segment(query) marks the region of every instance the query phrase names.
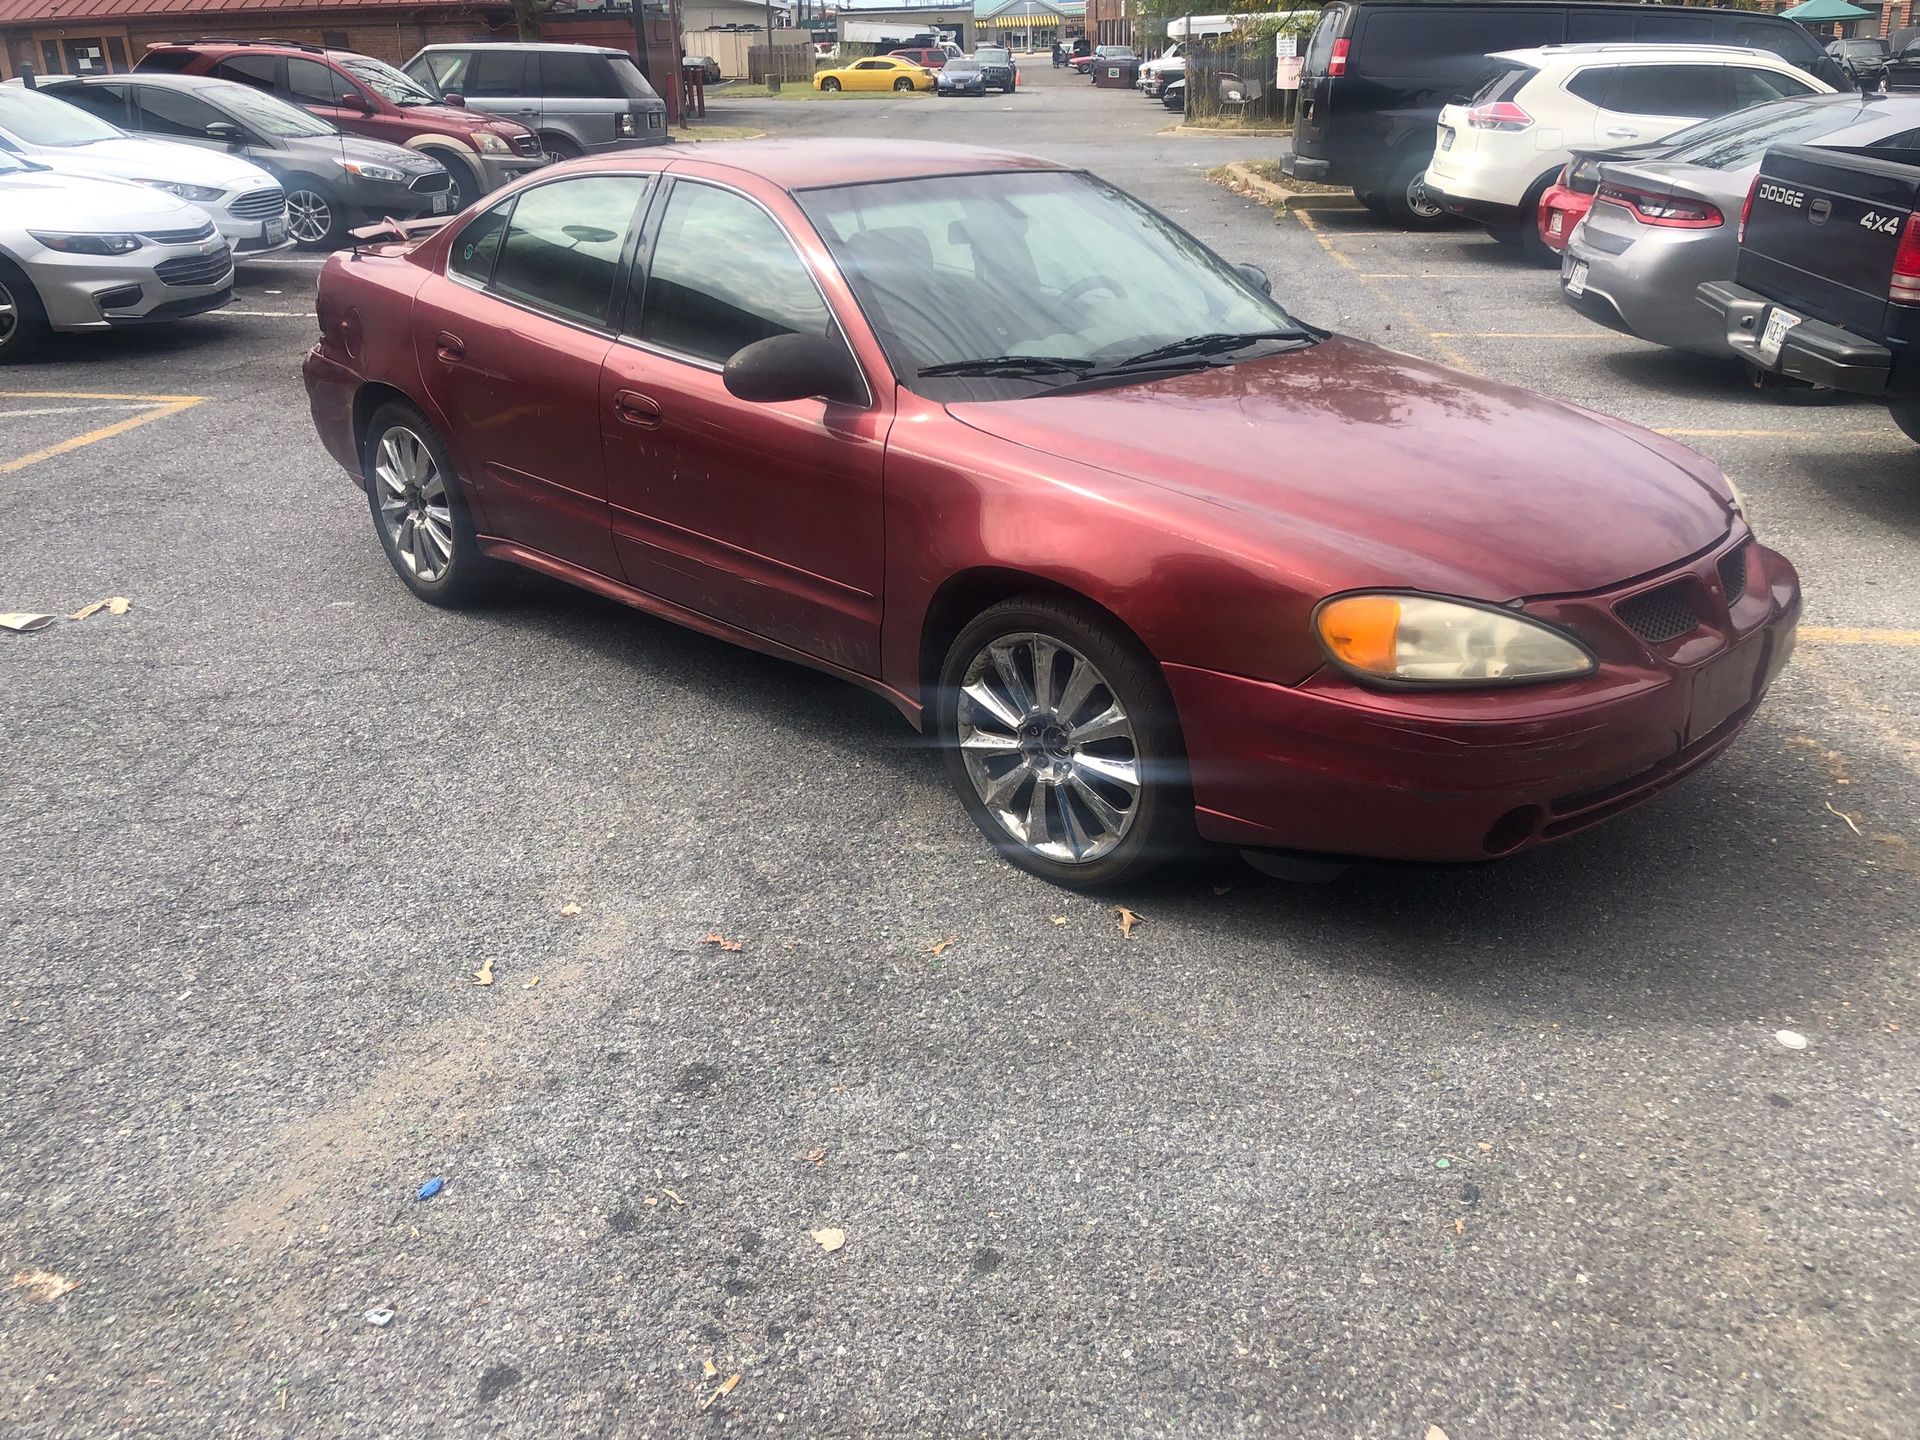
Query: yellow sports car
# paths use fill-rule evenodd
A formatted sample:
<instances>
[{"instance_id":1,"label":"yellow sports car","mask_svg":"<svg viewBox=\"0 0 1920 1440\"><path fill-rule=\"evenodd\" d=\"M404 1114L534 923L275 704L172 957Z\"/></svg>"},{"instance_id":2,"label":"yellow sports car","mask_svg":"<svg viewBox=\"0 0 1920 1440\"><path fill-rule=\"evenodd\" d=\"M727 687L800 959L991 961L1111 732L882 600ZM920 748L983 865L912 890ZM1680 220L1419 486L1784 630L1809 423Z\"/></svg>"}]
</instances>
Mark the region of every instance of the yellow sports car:
<instances>
[{"instance_id":1,"label":"yellow sports car","mask_svg":"<svg viewBox=\"0 0 1920 1440\"><path fill-rule=\"evenodd\" d=\"M849 65L821 71L815 75L814 88L825 92L879 90L910 91L915 90L932 91L936 83L931 72L913 62L889 56L879 56L859 60Z\"/></svg>"}]
</instances>

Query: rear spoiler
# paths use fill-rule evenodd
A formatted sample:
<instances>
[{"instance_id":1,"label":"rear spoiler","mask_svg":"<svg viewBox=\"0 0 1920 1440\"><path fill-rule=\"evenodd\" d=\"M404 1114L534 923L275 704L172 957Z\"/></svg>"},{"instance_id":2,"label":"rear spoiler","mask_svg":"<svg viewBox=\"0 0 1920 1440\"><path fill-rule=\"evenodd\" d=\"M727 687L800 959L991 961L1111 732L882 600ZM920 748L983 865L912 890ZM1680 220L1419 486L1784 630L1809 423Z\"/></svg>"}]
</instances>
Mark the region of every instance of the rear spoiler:
<instances>
[{"instance_id":1,"label":"rear spoiler","mask_svg":"<svg viewBox=\"0 0 1920 1440\"><path fill-rule=\"evenodd\" d=\"M456 216L442 215L403 220L386 217L377 223L352 229L349 233L356 255L362 243L371 244L385 242L416 242L426 238L450 222Z\"/></svg>"}]
</instances>

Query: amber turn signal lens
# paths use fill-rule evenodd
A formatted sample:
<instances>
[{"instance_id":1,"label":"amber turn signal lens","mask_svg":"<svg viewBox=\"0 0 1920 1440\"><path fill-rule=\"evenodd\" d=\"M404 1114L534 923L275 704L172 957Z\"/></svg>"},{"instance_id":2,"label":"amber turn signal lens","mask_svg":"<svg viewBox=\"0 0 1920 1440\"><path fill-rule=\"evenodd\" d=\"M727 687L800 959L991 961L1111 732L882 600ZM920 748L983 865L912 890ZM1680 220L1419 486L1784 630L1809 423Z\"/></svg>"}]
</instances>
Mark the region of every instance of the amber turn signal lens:
<instances>
[{"instance_id":1,"label":"amber turn signal lens","mask_svg":"<svg viewBox=\"0 0 1920 1440\"><path fill-rule=\"evenodd\" d=\"M1396 672L1401 603L1395 596L1359 595L1333 601L1320 610L1318 622L1322 638L1335 659L1354 670L1389 677Z\"/></svg>"}]
</instances>

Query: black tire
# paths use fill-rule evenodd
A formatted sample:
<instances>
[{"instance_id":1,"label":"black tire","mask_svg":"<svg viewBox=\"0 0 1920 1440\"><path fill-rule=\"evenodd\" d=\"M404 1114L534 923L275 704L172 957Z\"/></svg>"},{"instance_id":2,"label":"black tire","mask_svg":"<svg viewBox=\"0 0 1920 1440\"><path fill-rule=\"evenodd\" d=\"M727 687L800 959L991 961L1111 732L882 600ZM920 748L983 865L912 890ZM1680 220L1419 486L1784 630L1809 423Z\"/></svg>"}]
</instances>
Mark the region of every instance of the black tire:
<instances>
[{"instance_id":1,"label":"black tire","mask_svg":"<svg viewBox=\"0 0 1920 1440\"><path fill-rule=\"evenodd\" d=\"M478 199L484 193L477 170L465 160L448 152L435 150L428 153L446 169L450 178L448 214L457 214Z\"/></svg>"},{"instance_id":2,"label":"black tire","mask_svg":"<svg viewBox=\"0 0 1920 1440\"><path fill-rule=\"evenodd\" d=\"M1395 168L1392 179L1386 188L1383 197L1389 218L1404 228L1419 230L1439 229L1448 223L1449 216L1426 191L1424 177L1430 156L1421 153L1407 155Z\"/></svg>"},{"instance_id":3,"label":"black tire","mask_svg":"<svg viewBox=\"0 0 1920 1440\"><path fill-rule=\"evenodd\" d=\"M895 81L892 87L895 92L910 92L916 88L911 78L902 76Z\"/></svg>"},{"instance_id":4,"label":"black tire","mask_svg":"<svg viewBox=\"0 0 1920 1440\"><path fill-rule=\"evenodd\" d=\"M1899 405L1891 406L1889 412L1896 426L1911 440L1920 443L1920 401Z\"/></svg>"},{"instance_id":5,"label":"black tire","mask_svg":"<svg viewBox=\"0 0 1920 1440\"><path fill-rule=\"evenodd\" d=\"M34 287L22 271L6 260L0 260L0 365L23 362L31 358L43 345L51 332L43 304Z\"/></svg>"},{"instance_id":6,"label":"black tire","mask_svg":"<svg viewBox=\"0 0 1920 1440\"><path fill-rule=\"evenodd\" d=\"M484 596L497 580L499 566L481 553L456 471L443 440L415 407L397 400L381 406L371 418L362 439L361 452L370 512L376 533L394 571L416 596L434 605L450 608L465 606ZM382 441L400 430L418 438L442 480L447 512L443 527L451 544L444 566L435 574L422 576L417 561L404 558L399 541L383 510L383 501L396 497L379 472ZM431 532L423 531L415 543L421 548L432 544ZM415 547L413 556L431 552Z\"/></svg>"},{"instance_id":7,"label":"black tire","mask_svg":"<svg viewBox=\"0 0 1920 1440\"><path fill-rule=\"evenodd\" d=\"M541 139L543 147L556 163L582 158L584 152L580 146L569 138L559 135L543 135Z\"/></svg>"},{"instance_id":8,"label":"black tire","mask_svg":"<svg viewBox=\"0 0 1920 1440\"><path fill-rule=\"evenodd\" d=\"M994 604L961 631L945 657L931 723L943 746L949 777L968 814L1005 860L1043 879L1073 889L1097 889L1132 880L1191 846L1193 834L1191 786L1173 700L1156 660L1111 620L1084 602L1033 594ZM1051 716L1035 707L1017 729L962 694L971 668L990 664L986 651L995 641L1008 640L1025 658L1027 684L1033 687L1034 671L1034 635L1058 647L1046 688L1069 689L1078 662L1089 662L1098 681L1073 710ZM1071 778L1049 784L1038 810L1042 841L1071 849L1077 832L1091 859L1056 858L1030 846L991 810L979 787L997 782L986 770L978 784L968 765L992 767L1009 760L997 775L1014 786L1004 794L1005 805L1031 814L1041 781L1009 779L1026 764L1029 744L1040 758ZM1117 831L1101 824L1100 812L1080 797L1093 787L1111 812L1126 793L1125 786L1105 784L1105 772L1084 767L1087 760L1129 764L1138 784ZM1107 706L1119 707L1131 737L1097 737L1077 746L1066 733L1076 716L1083 727ZM982 721L1021 740L1018 751L962 749L963 718L970 727ZM1118 838L1101 851L1088 823Z\"/></svg>"},{"instance_id":9,"label":"black tire","mask_svg":"<svg viewBox=\"0 0 1920 1440\"><path fill-rule=\"evenodd\" d=\"M316 251L331 251L346 242L348 227L348 217L338 197L332 189L308 177L302 176L289 181L286 186L288 227L299 248Z\"/></svg>"},{"instance_id":10,"label":"black tire","mask_svg":"<svg viewBox=\"0 0 1920 1440\"><path fill-rule=\"evenodd\" d=\"M839 92L842 88L841 84L837 79L830 77L822 78L820 85L821 90L828 93Z\"/></svg>"}]
</instances>

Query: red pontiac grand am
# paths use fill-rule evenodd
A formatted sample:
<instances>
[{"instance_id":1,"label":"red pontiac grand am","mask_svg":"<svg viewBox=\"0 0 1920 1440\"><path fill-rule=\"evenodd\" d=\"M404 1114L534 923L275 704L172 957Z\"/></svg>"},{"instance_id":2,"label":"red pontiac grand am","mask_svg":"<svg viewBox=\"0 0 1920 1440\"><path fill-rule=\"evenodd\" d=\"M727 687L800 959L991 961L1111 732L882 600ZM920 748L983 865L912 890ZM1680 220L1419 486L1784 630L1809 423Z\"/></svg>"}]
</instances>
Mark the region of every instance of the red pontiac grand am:
<instances>
[{"instance_id":1,"label":"red pontiac grand am","mask_svg":"<svg viewBox=\"0 0 1920 1440\"><path fill-rule=\"evenodd\" d=\"M1133 875L1196 835L1266 860L1290 853L1462 862L1509 854L1589 827L1666 788L1730 742L1789 656L1800 600L1794 568L1754 539L1730 482L1696 453L1622 422L1311 327L1277 305L1257 268L1227 264L1168 220L1088 173L1013 154L905 142L766 141L584 160L542 170L438 228L330 259L319 284L320 342L305 363L313 416L326 447L366 490L374 529L400 579L425 601L452 606L480 594L500 561L527 566L705 632L872 688L943 742L953 786L981 830L1014 863L1061 884L1093 887Z\"/></svg>"}]
</instances>

